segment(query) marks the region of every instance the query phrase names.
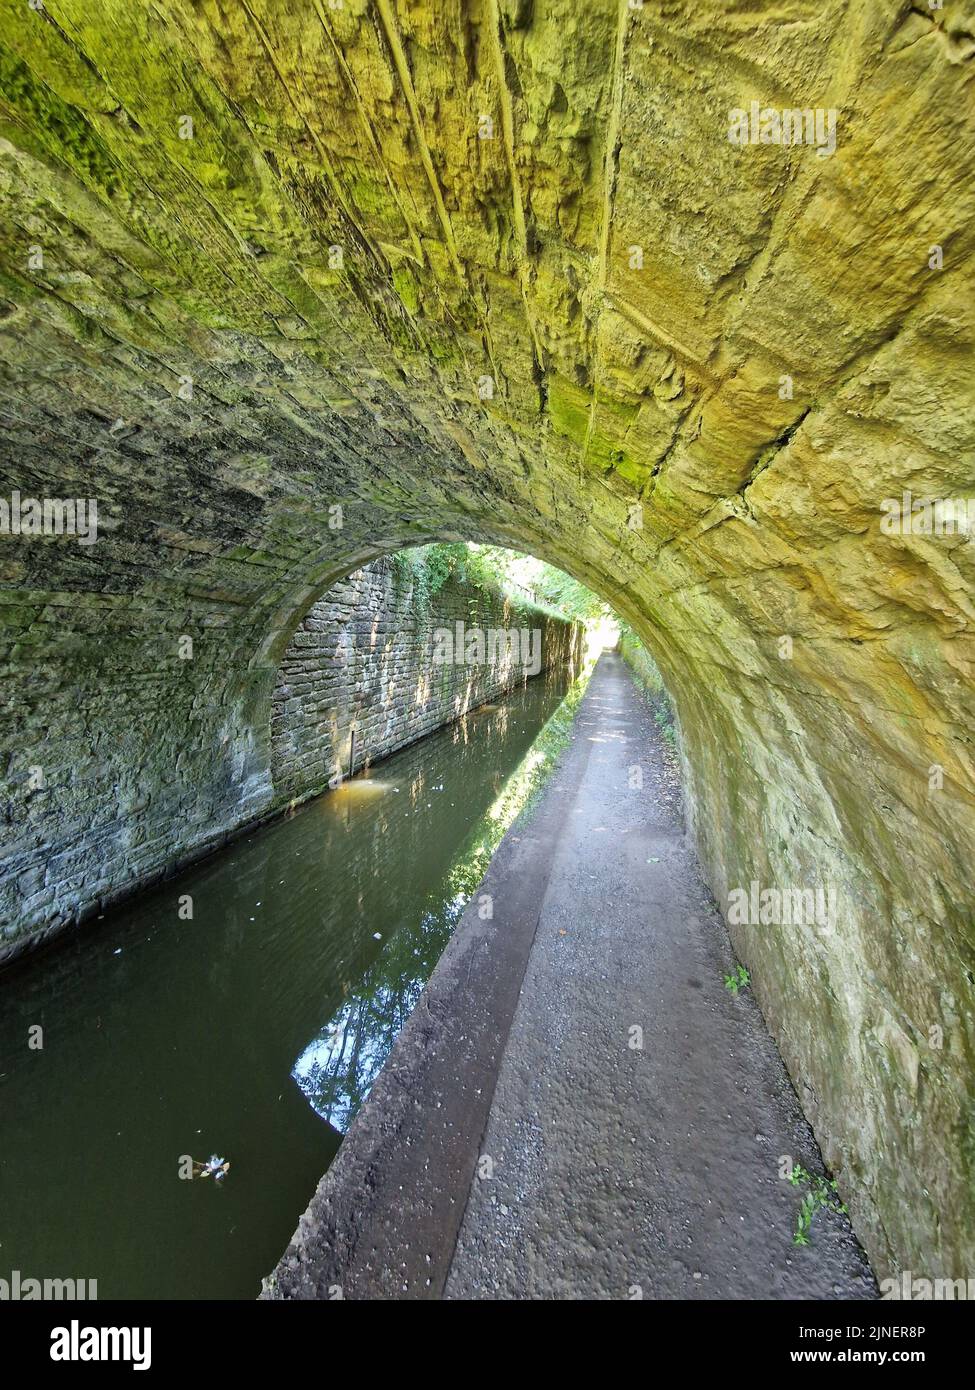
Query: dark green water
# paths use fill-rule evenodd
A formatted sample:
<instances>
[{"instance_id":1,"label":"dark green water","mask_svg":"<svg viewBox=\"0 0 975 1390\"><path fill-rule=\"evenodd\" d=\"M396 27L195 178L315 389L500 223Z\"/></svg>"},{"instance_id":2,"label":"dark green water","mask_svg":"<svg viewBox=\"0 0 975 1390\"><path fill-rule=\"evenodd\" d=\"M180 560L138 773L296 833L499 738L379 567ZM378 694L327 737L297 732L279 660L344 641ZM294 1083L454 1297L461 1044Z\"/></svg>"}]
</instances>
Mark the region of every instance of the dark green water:
<instances>
[{"instance_id":1,"label":"dark green water","mask_svg":"<svg viewBox=\"0 0 975 1390\"><path fill-rule=\"evenodd\" d=\"M253 1298L285 1247L307 1202L422 990L527 783L525 754L566 691L564 682L543 675L499 706L490 706L412 746L340 789L234 844L193 870L9 971L0 980L0 1277L98 1279L98 1298ZM205 1160L212 1152L230 1160L224 1183L179 1178L181 1155ZM193 920L179 920L179 899L192 895ZM28 1047L29 1029L43 1027L43 1049Z\"/></svg>"}]
</instances>

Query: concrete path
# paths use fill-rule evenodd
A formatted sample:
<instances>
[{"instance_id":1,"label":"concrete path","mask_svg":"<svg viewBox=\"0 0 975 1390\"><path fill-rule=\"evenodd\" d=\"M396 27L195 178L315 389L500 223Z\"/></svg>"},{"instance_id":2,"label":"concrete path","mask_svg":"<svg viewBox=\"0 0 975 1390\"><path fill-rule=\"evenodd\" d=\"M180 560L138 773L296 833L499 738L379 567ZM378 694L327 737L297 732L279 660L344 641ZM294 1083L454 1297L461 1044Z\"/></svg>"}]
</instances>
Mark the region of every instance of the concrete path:
<instances>
[{"instance_id":1,"label":"concrete path","mask_svg":"<svg viewBox=\"0 0 975 1390\"><path fill-rule=\"evenodd\" d=\"M474 1179L446 1284L447 1298L859 1298L876 1296L870 1269L845 1219L821 1212L814 1219L810 1246L797 1250L791 1240L801 1194L778 1176L781 1155L821 1173L821 1158L776 1049L749 992L732 998L722 980L734 961L733 948L683 835L676 782L645 700L619 657L605 654L594 673L574 728L574 743L544 798L563 798L562 825L515 1016L504 1051L481 1153L490 1159L494 1177ZM630 769L642 766L643 789L631 788ZM642 1050L629 1047L633 1027L642 1029Z\"/></svg>"}]
</instances>

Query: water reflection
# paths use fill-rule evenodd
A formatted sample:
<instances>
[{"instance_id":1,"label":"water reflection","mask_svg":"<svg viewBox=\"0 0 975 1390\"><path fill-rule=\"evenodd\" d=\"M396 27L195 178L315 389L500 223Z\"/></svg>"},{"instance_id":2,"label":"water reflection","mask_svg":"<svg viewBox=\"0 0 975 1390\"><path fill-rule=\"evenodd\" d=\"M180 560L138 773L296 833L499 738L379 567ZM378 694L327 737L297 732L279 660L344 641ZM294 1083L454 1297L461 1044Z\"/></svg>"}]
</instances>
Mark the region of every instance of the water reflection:
<instances>
[{"instance_id":1,"label":"water reflection","mask_svg":"<svg viewBox=\"0 0 975 1390\"><path fill-rule=\"evenodd\" d=\"M455 913L428 914L413 931L401 930L376 964L369 969L349 999L299 1057L292 1074L315 1111L343 1135L365 1099L398 1034L414 1006L450 935L450 925L458 917L465 899L459 898Z\"/></svg>"},{"instance_id":2,"label":"water reflection","mask_svg":"<svg viewBox=\"0 0 975 1390\"><path fill-rule=\"evenodd\" d=\"M488 861L519 806L519 798L497 805L509 769L502 764L483 771L479 793L489 790L495 802L487 808L464 843L455 848L448 876L430 895L424 910L417 916L412 910L394 929L389 940L374 932L374 939L383 940L382 950L316 1037L306 1046L291 1074L316 1112L343 1134L364 1101L401 1028L412 1011L469 898L483 876ZM505 746L511 721L525 718L522 707L491 704L458 721L451 733L451 745L481 748L486 734L494 747ZM445 794L452 809L457 766L446 768L440 781L430 782L426 764L418 766L407 786L384 783L386 791L407 793L411 814L422 816L433 809L432 797ZM341 793L364 801L376 789L353 781ZM528 771L534 765L528 752Z\"/></svg>"},{"instance_id":3,"label":"water reflection","mask_svg":"<svg viewBox=\"0 0 975 1390\"><path fill-rule=\"evenodd\" d=\"M253 1297L274 1263L438 959L466 900L478 883L507 818L496 803L540 728L559 702L563 689L541 677L496 710L474 713L340 788L243 840L104 921L5 974L0 1019L0 1278L16 1267L26 1276L97 1278L100 1297ZM220 1187L177 1178L181 1155L205 1158L212 1152L227 1156L232 1168ZM44 1050L27 1049L28 1028L43 1025ZM190 894L193 920L178 917L179 900Z\"/></svg>"}]
</instances>

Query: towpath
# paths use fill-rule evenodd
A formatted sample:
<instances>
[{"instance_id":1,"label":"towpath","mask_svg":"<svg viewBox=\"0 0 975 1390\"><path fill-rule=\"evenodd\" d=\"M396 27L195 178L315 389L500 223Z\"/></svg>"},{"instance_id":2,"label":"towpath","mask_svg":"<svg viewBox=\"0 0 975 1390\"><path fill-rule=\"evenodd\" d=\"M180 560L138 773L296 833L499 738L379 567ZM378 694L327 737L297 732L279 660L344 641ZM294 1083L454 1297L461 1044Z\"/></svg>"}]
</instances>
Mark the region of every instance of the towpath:
<instances>
[{"instance_id":1,"label":"towpath","mask_svg":"<svg viewBox=\"0 0 975 1390\"><path fill-rule=\"evenodd\" d=\"M321 1185L267 1292L276 1297L377 1297L384 1298L833 1299L877 1296L869 1267L846 1219L820 1211L806 1248L791 1243L802 1193L779 1176L782 1156L821 1173L821 1159L779 1055L749 989L733 998L723 983L736 957L685 834L668 750L626 665L610 653L599 660L573 727L571 743L532 814L510 830L369 1098ZM486 891L493 900L494 918L482 921L477 902Z\"/></svg>"}]
</instances>

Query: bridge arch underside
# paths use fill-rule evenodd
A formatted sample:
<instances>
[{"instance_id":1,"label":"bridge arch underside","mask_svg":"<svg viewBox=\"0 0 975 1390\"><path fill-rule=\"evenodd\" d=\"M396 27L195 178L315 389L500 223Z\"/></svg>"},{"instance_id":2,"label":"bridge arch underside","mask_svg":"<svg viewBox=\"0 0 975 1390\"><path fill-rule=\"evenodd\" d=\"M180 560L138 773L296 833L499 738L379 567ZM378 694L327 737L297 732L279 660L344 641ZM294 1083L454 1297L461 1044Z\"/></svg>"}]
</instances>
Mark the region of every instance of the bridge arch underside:
<instances>
[{"instance_id":1,"label":"bridge arch underside","mask_svg":"<svg viewBox=\"0 0 975 1390\"><path fill-rule=\"evenodd\" d=\"M973 441L971 79L964 28L893 4L794 3L789 24L709 3L680 7L680 22L609 3L458 6L230 7L163 0L152 8L67 0L5 18L0 144L4 496L97 498L100 539L1 535L5 726L3 919L13 948L269 811L267 723L276 666L302 613L337 578L383 552L437 538L486 539L539 555L588 583L634 624L657 658L679 713L692 825L718 901L736 887L836 889L832 926L731 923L735 943L877 1270L959 1277L975 1263L973 1009L972 547L964 535L886 534L884 498L958 496L968 485ZM826 101L842 110L836 151L729 144L722 113L774 88L798 107ZM483 112L494 113L494 139L477 137Z\"/></svg>"}]
</instances>

